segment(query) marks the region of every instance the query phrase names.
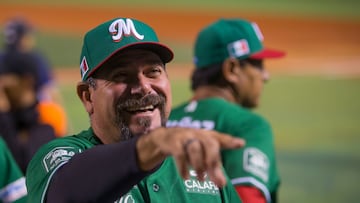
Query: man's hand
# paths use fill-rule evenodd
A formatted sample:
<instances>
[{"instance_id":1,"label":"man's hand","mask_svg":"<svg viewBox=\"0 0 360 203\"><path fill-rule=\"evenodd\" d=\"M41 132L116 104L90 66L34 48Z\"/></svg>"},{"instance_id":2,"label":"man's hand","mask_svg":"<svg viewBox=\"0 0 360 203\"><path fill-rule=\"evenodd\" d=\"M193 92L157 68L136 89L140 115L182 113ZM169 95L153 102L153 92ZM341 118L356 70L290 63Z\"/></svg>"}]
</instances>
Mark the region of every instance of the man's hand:
<instances>
[{"instance_id":1,"label":"man's hand","mask_svg":"<svg viewBox=\"0 0 360 203\"><path fill-rule=\"evenodd\" d=\"M226 183L226 179L223 173L220 153L220 149L235 149L244 146L245 142L241 139L233 137L229 135L213 131L201 129L183 128L173 127L175 128L159 128L154 130L147 134L140 137L137 143L137 149L140 168L143 170L151 170L168 156L173 156L177 164L179 172L184 179L189 178L188 169L189 165L196 171L200 180L202 180L206 172L212 181L220 187L224 186Z\"/></svg>"}]
</instances>

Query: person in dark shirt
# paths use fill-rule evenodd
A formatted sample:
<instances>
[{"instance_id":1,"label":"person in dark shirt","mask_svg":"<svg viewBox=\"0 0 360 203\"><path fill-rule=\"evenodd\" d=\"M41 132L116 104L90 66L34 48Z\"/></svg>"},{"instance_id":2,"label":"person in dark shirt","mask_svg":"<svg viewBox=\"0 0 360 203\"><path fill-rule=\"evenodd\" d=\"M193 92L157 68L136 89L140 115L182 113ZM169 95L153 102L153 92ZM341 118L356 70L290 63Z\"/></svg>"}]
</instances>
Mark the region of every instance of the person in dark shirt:
<instances>
[{"instance_id":1,"label":"person in dark shirt","mask_svg":"<svg viewBox=\"0 0 360 203\"><path fill-rule=\"evenodd\" d=\"M67 117L66 112L62 105L62 98L55 81L52 68L46 56L36 46L35 28L25 19L20 17L14 17L6 21L3 31L4 41L3 51L0 54L0 63L7 61L13 61L12 57L17 57L16 55L20 53L25 54L28 59L22 63L25 65L34 67L31 72L34 76L34 86L38 103L39 118L42 123L50 124L55 129L56 136L60 137L65 135L68 127L67 122Z\"/></svg>"},{"instance_id":2,"label":"person in dark shirt","mask_svg":"<svg viewBox=\"0 0 360 203\"><path fill-rule=\"evenodd\" d=\"M55 138L55 132L52 126L40 122L38 108L38 100L36 94L37 69L36 64L31 54L14 50L5 53L3 59L0 63L0 134L6 142L15 159L20 167L23 173L25 173L29 161L40 146Z\"/></svg>"}]
</instances>

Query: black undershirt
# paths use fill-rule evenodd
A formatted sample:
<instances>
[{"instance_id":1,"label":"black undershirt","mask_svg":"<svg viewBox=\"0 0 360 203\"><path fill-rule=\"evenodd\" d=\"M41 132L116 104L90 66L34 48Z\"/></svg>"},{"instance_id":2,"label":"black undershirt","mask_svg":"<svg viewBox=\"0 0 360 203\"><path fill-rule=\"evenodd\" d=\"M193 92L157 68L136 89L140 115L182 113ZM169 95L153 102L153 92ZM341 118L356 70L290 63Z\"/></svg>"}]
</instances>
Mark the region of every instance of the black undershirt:
<instances>
[{"instance_id":1,"label":"black undershirt","mask_svg":"<svg viewBox=\"0 0 360 203\"><path fill-rule=\"evenodd\" d=\"M137 157L136 144L138 137L130 140L114 144L99 145L79 154L74 155L71 160L59 169L51 180L47 193L46 202L53 203L76 202L76 203L89 202L114 202L129 191L133 186L142 180L142 179L156 170L145 172L138 168Z\"/></svg>"}]
</instances>

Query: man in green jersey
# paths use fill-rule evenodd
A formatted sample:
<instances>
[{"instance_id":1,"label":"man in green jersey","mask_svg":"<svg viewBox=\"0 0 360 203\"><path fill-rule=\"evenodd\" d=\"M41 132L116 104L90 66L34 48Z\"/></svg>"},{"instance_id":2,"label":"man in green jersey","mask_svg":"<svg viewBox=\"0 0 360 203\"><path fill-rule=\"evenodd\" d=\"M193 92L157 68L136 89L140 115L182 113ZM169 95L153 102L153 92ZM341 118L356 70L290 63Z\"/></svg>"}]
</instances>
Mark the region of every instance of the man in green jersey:
<instances>
[{"instance_id":1,"label":"man in green jersey","mask_svg":"<svg viewBox=\"0 0 360 203\"><path fill-rule=\"evenodd\" d=\"M264 48L262 43L263 37L259 27L254 23L241 19L221 19L200 30L195 43L194 54L195 69L192 75L192 85L193 95L190 100L174 108L171 113L167 126L176 126L209 129L233 135L244 139L247 143L245 147L237 150L222 150L222 158L224 167L243 202L259 203L268 202L276 202L276 195L279 184L279 177L276 164L273 135L269 123L262 117L254 113L250 110L258 105L264 82L269 79L268 72L264 69L263 58L274 58L284 56L283 52Z\"/></svg>"},{"instance_id":2,"label":"man in green jersey","mask_svg":"<svg viewBox=\"0 0 360 203\"><path fill-rule=\"evenodd\" d=\"M90 119L90 128L76 135L60 138L45 145L39 150L30 163L26 173L29 202L48 202L52 203L63 202L122 202L241 202L235 191L223 172L219 152L221 148L230 149L238 148L244 145L244 140L220 133L201 129L175 128L164 128L171 108L171 89L165 66L173 57L172 51L166 46L160 43L153 29L143 22L128 18L117 18L103 23L86 33L80 59L81 82L77 84L77 93Z\"/></svg>"},{"instance_id":3,"label":"man in green jersey","mask_svg":"<svg viewBox=\"0 0 360 203\"><path fill-rule=\"evenodd\" d=\"M11 202L16 203L25 203L26 201L27 189L26 191L25 179L19 167L15 161L4 140L0 136L0 202L9 203Z\"/></svg>"}]
</instances>

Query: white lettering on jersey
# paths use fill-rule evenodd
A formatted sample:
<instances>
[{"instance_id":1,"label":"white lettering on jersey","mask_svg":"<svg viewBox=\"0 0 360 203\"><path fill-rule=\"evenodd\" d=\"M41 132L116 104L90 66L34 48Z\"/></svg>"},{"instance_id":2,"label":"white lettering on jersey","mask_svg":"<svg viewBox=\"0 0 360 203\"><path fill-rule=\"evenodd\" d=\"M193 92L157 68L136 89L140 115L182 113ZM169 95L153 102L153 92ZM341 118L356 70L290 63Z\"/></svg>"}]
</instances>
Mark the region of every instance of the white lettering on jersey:
<instances>
[{"instance_id":1,"label":"white lettering on jersey","mask_svg":"<svg viewBox=\"0 0 360 203\"><path fill-rule=\"evenodd\" d=\"M121 41L122 37L125 36L131 36L131 35L140 40L142 40L144 39L144 35L139 34L136 29L132 20L127 18L125 23L124 19L118 19L111 23L111 24L109 27L109 31L112 35L112 37L113 41L117 42Z\"/></svg>"},{"instance_id":2,"label":"white lettering on jersey","mask_svg":"<svg viewBox=\"0 0 360 203\"><path fill-rule=\"evenodd\" d=\"M183 117L182 119L178 121L174 120L168 120L167 123L167 127L177 127L175 126L182 127L187 127L200 129L200 128L209 130L213 130L215 127L215 122L210 120L204 120L202 121L198 120L194 120L190 117Z\"/></svg>"},{"instance_id":3,"label":"white lettering on jersey","mask_svg":"<svg viewBox=\"0 0 360 203\"><path fill-rule=\"evenodd\" d=\"M205 179L205 181L201 182L198 180L197 179L197 175L195 171L193 170L189 170L190 178L191 179L184 180L184 184L186 188L186 191L192 193L203 193L216 195L219 194L219 189L214 182L211 181L206 178L207 176L208 178L207 174L204 175Z\"/></svg>"}]
</instances>

